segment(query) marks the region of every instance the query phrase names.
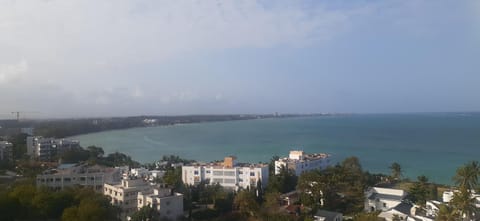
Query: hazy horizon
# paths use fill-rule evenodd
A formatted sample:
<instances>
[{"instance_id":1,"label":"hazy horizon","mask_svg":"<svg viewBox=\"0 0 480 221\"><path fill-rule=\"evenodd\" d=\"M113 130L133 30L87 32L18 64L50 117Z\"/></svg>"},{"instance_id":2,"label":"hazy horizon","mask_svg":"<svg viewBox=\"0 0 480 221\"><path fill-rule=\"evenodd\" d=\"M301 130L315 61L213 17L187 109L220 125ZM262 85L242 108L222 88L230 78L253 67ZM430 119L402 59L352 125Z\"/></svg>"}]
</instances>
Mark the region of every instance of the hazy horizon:
<instances>
[{"instance_id":1,"label":"hazy horizon","mask_svg":"<svg viewBox=\"0 0 480 221\"><path fill-rule=\"evenodd\" d=\"M13 119L12 111L37 112L23 114L27 118L80 118L117 116L258 113L408 113L431 112L480 112L480 24L480 2L475 0L453 1L392 0L340 1L154 1L108 0L104 1L82 0L62 1L58 0L40 1L19 0L0 2L0 119Z\"/></svg>"}]
</instances>

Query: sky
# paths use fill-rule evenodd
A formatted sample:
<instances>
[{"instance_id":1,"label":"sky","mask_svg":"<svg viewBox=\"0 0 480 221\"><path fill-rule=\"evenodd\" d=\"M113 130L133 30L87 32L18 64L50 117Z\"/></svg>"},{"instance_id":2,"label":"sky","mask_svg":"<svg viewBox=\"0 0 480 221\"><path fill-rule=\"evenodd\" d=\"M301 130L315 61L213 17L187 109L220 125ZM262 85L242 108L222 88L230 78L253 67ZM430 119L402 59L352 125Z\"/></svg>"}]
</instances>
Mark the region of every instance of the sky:
<instances>
[{"instance_id":1,"label":"sky","mask_svg":"<svg viewBox=\"0 0 480 221\"><path fill-rule=\"evenodd\" d=\"M0 118L13 118L12 111L23 111L29 118L126 116L139 115L231 114L244 113L320 113L324 112L371 113L480 111L480 0L339 0L279 1L141 0L0 0Z\"/></svg>"}]
</instances>

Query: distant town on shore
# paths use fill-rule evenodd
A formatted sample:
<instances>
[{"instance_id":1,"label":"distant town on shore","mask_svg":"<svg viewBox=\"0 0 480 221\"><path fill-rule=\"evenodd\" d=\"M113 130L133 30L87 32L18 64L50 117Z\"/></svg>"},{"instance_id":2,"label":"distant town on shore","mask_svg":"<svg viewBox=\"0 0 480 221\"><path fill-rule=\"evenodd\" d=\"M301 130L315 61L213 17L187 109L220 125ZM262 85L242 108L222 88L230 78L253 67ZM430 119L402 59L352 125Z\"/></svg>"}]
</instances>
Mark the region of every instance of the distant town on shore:
<instances>
[{"instance_id":1,"label":"distant town on shore","mask_svg":"<svg viewBox=\"0 0 480 221\"><path fill-rule=\"evenodd\" d=\"M291 150L286 157L272 156L270 161L262 163L242 162L234 156L227 156L222 160L211 162L198 162L167 154L155 162L140 164L129 156L118 152L106 154L101 147L91 146L83 148L79 141L35 136L23 133L1 137L0 145L0 186L0 209L3 220L198 220L300 220L328 221L357 220L415 221L456 220L474 221L479 219L480 199L478 177L480 173L480 165L477 161L469 162L459 168L454 176L455 186L448 186L431 183L426 176L420 176L415 180L404 179L401 164L393 163L389 168L392 174L372 174L362 168L360 161L357 157L349 157L336 164L332 164L329 153L306 153L301 150ZM27 208L32 212L22 213Z\"/></svg>"}]
</instances>

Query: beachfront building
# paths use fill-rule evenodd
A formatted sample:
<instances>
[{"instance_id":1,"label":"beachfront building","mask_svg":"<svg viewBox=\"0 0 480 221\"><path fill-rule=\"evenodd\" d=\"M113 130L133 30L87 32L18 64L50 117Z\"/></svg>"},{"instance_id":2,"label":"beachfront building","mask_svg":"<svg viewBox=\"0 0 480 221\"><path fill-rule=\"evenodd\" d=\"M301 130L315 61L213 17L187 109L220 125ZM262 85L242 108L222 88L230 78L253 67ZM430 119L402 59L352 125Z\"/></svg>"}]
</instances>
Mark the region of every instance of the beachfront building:
<instances>
[{"instance_id":1,"label":"beachfront building","mask_svg":"<svg viewBox=\"0 0 480 221\"><path fill-rule=\"evenodd\" d=\"M50 161L54 160L56 156L61 154L66 151L71 150L75 148L81 148L79 141L74 140L62 139L45 138L38 136L31 136L27 138L27 153L31 158L40 160L41 161Z\"/></svg>"},{"instance_id":2,"label":"beachfront building","mask_svg":"<svg viewBox=\"0 0 480 221\"><path fill-rule=\"evenodd\" d=\"M138 193L143 192L147 192L151 191L151 185L147 182L142 179L137 178L129 179L129 178L122 179L120 183L105 183L103 187L103 194L111 198L111 204L120 207L122 211L121 218L124 220L138 210L137 206L137 199Z\"/></svg>"},{"instance_id":3,"label":"beachfront building","mask_svg":"<svg viewBox=\"0 0 480 221\"><path fill-rule=\"evenodd\" d=\"M386 188L376 187L372 187L367 190L365 194L366 198L365 203L365 211L369 212L380 211L386 211L399 205L405 198L407 194L406 191L400 189Z\"/></svg>"},{"instance_id":4,"label":"beachfront building","mask_svg":"<svg viewBox=\"0 0 480 221\"><path fill-rule=\"evenodd\" d=\"M241 188L246 189L256 187L260 182L263 188L268 184L269 169L267 164L236 163L236 157L230 156L229 157L225 157L223 162L201 163L196 163L186 166L182 166L182 179L185 184L196 185L202 182L209 184L219 184L224 187L235 190Z\"/></svg>"},{"instance_id":5,"label":"beachfront building","mask_svg":"<svg viewBox=\"0 0 480 221\"><path fill-rule=\"evenodd\" d=\"M303 173L309 171L318 169L322 170L329 166L330 162L330 155L324 153L310 154L305 154L304 151L296 150L291 150L288 157L282 158L275 161L275 174L279 174L282 167L289 169L295 172L296 175L299 176Z\"/></svg>"},{"instance_id":6,"label":"beachfront building","mask_svg":"<svg viewBox=\"0 0 480 221\"><path fill-rule=\"evenodd\" d=\"M117 168L106 167L97 165L90 166L86 164L61 164L58 168L54 169L50 169L44 172L36 177L36 186L45 186L55 190L60 190L68 187L81 186L90 187L101 193L104 183L113 183L120 182L122 176L120 170Z\"/></svg>"},{"instance_id":7,"label":"beachfront building","mask_svg":"<svg viewBox=\"0 0 480 221\"><path fill-rule=\"evenodd\" d=\"M174 193L171 189L155 187L149 190L151 191L139 192L137 196L137 207L139 211L143 206L148 206L155 209L159 212L161 218L165 218L169 220L178 220L183 214L183 194L178 193Z\"/></svg>"},{"instance_id":8,"label":"beachfront building","mask_svg":"<svg viewBox=\"0 0 480 221\"><path fill-rule=\"evenodd\" d=\"M0 161L5 162L13 162L13 147L12 143L6 142L8 141L0 141Z\"/></svg>"}]
</instances>

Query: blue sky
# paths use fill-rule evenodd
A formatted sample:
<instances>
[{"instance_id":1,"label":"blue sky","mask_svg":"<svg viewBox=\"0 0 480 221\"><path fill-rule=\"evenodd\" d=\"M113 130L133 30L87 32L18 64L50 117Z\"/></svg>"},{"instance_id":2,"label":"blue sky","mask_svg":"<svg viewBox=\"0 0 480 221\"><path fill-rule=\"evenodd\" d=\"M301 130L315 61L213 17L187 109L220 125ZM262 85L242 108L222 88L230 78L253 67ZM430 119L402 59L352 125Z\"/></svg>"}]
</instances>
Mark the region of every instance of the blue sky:
<instances>
[{"instance_id":1,"label":"blue sky","mask_svg":"<svg viewBox=\"0 0 480 221\"><path fill-rule=\"evenodd\" d=\"M369 113L467 111L480 111L480 2L475 0L455 1L400 0L382 1L167 1L94 0L50 1L9 0L0 2L0 114L15 111L35 111L39 113L30 117L59 117L116 116L150 114L187 114L344 112ZM0 118L11 117L3 114Z\"/></svg>"}]
</instances>

